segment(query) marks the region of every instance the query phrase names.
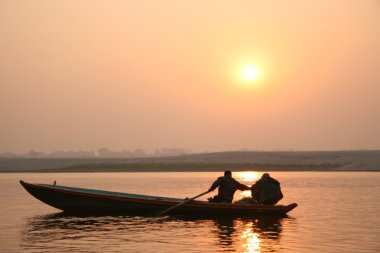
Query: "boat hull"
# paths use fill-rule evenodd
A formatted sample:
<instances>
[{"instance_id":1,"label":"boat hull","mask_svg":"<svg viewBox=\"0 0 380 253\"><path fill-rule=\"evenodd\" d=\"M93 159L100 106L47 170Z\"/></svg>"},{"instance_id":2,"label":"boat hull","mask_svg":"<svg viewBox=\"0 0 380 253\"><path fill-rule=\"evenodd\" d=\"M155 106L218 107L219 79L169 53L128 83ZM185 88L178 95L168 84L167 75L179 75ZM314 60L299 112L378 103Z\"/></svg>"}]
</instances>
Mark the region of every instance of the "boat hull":
<instances>
[{"instance_id":1,"label":"boat hull","mask_svg":"<svg viewBox=\"0 0 380 253\"><path fill-rule=\"evenodd\" d=\"M46 204L66 212L73 213L101 213L108 214L113 213L147 215L157 213L175 205L184 200L159 197L108 192L77 188L65 187L50 185L32 184L20 181L21 185L33 196ZM173 210L169 214L201 215L224 216L257 216L266 215L277 216L284 215L296 207L295 203L286 206L254 205L244 205L217 203L209 203L205 201L197 201L193 200Z\"/></svg>"}]
</instances>

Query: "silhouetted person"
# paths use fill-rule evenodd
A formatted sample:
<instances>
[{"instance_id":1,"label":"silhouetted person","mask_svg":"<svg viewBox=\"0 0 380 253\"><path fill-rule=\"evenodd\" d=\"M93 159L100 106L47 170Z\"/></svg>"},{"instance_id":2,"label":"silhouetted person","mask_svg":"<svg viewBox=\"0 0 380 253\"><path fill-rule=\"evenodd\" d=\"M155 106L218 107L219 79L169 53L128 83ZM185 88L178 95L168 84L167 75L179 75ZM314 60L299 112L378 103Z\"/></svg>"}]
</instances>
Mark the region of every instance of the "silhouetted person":
<instances>
[{"instance_id":1,"label":"silhouetted person","mask_svg":"<svg viewBox=\"0 0 380 253\"><path fill-rule=\"evenodd\" d=\"M233 178L232 175L231 171L228 170L224 172L224 176L223 177L219 177L212 185L209 190L210 192L218 188L218 195L208 199L210 201L208 202L219 203L231 203L233 199L234 194L236 190L240 190L242 191L251 189L249 187L245 185L240 183Z\"/></svg>"},{"instance_id":2,"label":"silhouetted person","mask_svg":"<svg viewBox=\"0 0 380 253\"><path fill-rule=\"evenodd\" d=\"M258 203L261 204L273 205L283 198L283 195L281 191L280 183L275 179L271 177L268 173L264 173L260 179L251 187L251 191L253 200Z\"/></svg>"}]
</instances>

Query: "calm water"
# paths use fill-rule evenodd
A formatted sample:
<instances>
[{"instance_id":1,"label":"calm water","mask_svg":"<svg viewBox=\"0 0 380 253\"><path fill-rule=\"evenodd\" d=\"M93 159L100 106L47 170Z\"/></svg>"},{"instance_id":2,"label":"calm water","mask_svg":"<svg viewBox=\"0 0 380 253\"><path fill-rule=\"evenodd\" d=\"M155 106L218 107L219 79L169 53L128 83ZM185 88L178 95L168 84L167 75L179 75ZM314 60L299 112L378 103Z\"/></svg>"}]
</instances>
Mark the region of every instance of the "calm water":
<instances>
[{"instance_id":1,"label":"calm water","mask_svg":"<svg viewBox=\"0 0 380 253\"><path fill-rule=\"evenodd\" d=\"M270 174L280 180L285 198L279 203L286 204L295 202L300 205L285 218L243 218L191 219L183 217L174 217L152 218L132 216L111 216L89 217L65 216L57 210L40 202L27 193L18 182L21 178L27 182L50 183L57 179L57 184L125 192L167 196L184 198L193 196L206 190L220 173L107 173L13 174L0 174L0 252L380 252L380 173L336 172L315 173L311 172L275 172ZM255 179L256 173L234 173L236 178L250 186ZM234 196L238 198L243 196L240 192Z\"/></svg>"}]
</instances>

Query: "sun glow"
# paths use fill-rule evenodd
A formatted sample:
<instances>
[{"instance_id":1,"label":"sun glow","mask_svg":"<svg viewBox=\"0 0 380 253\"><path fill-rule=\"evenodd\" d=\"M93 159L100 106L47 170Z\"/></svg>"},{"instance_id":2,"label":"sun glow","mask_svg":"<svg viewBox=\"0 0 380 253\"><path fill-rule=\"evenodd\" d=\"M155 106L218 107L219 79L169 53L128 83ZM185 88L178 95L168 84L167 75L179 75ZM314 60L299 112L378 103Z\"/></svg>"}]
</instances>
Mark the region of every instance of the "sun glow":
<instances>
[{"instance_id":1,"label":"sun glow","mask_svg":"<svg viewBox=\"0 0 380 253\"><path fill-rule=\"evenodd\" d=\"M250 66L246 66L243 70L243 76L244 80L248 81L252 81L257 79L259 73L257 68Z\"/></svg>"},{"instance_id":2,"label":"sun glow","mask_svg":"<svg viewBox=\"0 0 380 253\"><path fill-rule=\"evenodd\" d=\"M257 180L260 176L260 174L256 172L252 171L244 171L242 172L237 172L237 178L241 180L246 183L252 183Z\"/></svg>"}]
</instances>

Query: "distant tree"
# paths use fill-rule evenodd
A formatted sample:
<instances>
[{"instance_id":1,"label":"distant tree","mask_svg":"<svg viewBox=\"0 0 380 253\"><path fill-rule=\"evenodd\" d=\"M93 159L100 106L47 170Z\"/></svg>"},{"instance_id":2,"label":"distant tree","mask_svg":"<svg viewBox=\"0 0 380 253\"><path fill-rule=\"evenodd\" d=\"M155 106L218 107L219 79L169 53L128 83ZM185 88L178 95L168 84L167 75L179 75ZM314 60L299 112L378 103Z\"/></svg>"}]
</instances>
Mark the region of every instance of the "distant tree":
<instances>
[{"instance_id":1,"label":"distant tree","mask_svg":"<svg viewBox=\"0 0 380 253\"><path fill-rule=\"evenodd\" d=\"M134 157L146 157L147 155L146 151L142 149L135 149L133 153Z\"/></svg>"},{"instance_id":2,"label":"distant tree","mask_svg":"<svg viewBox=\"0 0 380 253\"><path fill-rule=\"evenodd\" d=\"M97 153L99 158L114 158L131 157L129 156L133 153L129 151L116 152L118 151L113 151L107 148L100 148Z\"/></svg>"},{"instance_id":3,"label":"distant tree","mask_svg":"<svg viewBox=\"0 0 380 253\"><path fill-rule=\"evenodd\" d=\"M33 158L41 158L45 157L45 154L43 152L39 152L32 150L27 153L21 156L24 156L22 157Z\"/></svg>"},{"instance_id":4,"label":"distant tree","mask_svg":"<svg viewBox=\"0 0 380 253\"><path fill-rule=\"evenodd\" d=\"M15 158L19 157L19 156L13 153L7 152L3 152L5 153L0 153L0 158Z\"/></svg>"},{"instance_id":5,"label":"distant tree","mask_svg":"<svg viewBox=\"0 0 380 253\"><path fill-rule=\"evenodd\" d=\"M94 151L55 151L47 155L51 158L90 158L95 157L95 155Z\"/></svg>"},{"instance_id":6,"label":"distant tree","mask_svg":"<svg viewBox=\"0 0 380 253\"><path fill-rule=\"evenodd\" d=\"M192 153L190 151L183 148L162 148L160 149L156 149L154 155L157 156L175 156L180 155Z\"/></svg>"}]
</instances>

